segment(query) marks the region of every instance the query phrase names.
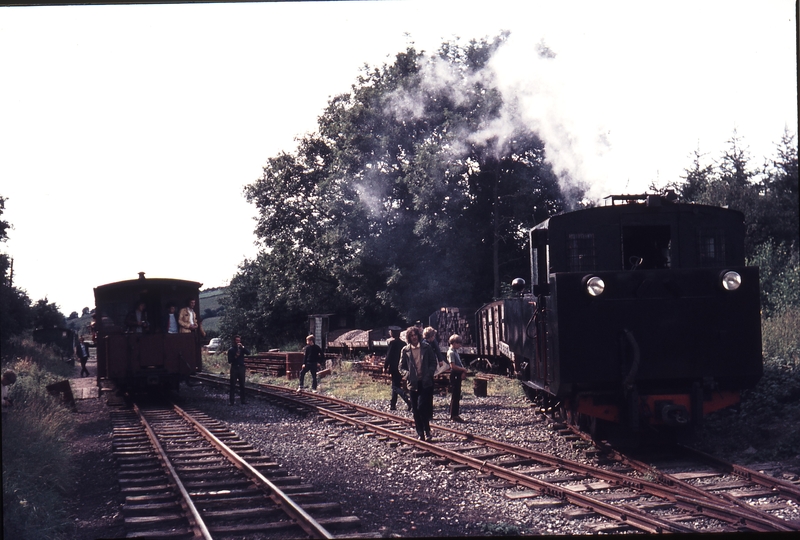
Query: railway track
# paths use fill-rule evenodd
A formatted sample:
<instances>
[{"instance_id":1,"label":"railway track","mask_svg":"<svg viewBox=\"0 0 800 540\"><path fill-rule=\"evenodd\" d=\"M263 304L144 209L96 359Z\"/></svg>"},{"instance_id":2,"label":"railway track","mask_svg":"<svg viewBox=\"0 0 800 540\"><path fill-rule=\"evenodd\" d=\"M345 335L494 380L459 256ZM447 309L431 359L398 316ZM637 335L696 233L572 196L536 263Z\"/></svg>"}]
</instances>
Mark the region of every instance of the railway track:
<instances>
[{"instance_id":1,"label":"railway track","mask_svg":"<svg viewBox=\"0 0 800 540\"><path fill-rule=\"evenodd\" d=\"M225 426L196 411L186 411L175 405L140 408L135 405L131 408L112 411L113 451L118 465L120 488L125 497L123 511L128 537L165 538L199 538L208 539L224 537L269 538L333 538L332 529L347 537L359 536L360 519L343 515L339 504L326 501L324 495L297 477L291 476L272 459L262 455Z\"/></svg>"},{"instance_id":2,"label":"railway track","mask_svg":"<svg viewBox=\"0 0 800 540\"><path fill-rule=\"evenodd\" d=\"M719 490L706 490L654 474L652 470L641 472L630 463L621 462L585 464L556 457L441 425L434 425L434 442L418 441L411 419L357 405L318 394L298 393L282 387L268 385L250 386L247 392L289 408L313 411L332 423L375 434L378 439L393 444L403 444L428 454L435 461L453 468L471 468L491 479L507 483L510 497L557 501L574 505L564 512L571 517L604 516L604 523L590 532L616 532L639 531L654 533L679 532L784 532L800 530L800 523L786 520L771 514L768 509L747 503L748 499L763 498L765 492L722 497ZM781 501L770 503L776 507L782 505L797 508L797 499L790 495L798 487L786 482L779 488L770 488L768 495ZM227 379L203 374L195 378L208 384L227 386ZM601 449L594 452L604 461L608 461Z\"/></svg>"}]
</instances>

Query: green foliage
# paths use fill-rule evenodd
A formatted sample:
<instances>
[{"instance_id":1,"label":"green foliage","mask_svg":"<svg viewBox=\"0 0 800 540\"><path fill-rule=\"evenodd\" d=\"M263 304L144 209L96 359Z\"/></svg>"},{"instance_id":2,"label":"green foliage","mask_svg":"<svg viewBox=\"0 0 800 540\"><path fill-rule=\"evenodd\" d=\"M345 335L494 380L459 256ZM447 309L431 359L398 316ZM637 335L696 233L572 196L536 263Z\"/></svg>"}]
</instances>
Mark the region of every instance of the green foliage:
<instances>
[{"instance_id":1,"label":"green foliage","mask_svg":"<svg viewBox=\"0 0 800 540\"><path fill-rule=\"evenodd\" d=\"M6 358L6 349L8 344L8 340L21 334L32 327L30 300L25 292L15 287L10 287L4 284L0 286L0 346L2 349L2 357Z\"/></svg>"},{"instance_id":2,"label":"green foliage","mask_svg":"<svg viewBox=\"0 0 800 540\"><path fill-rule=\"evenodd\" d=\"M502 522L500 523L484 523L480 524L481 530L482 533L487 536L520 536L522 532L519 526Z\"/></svg>"},{"instance_id":3,"label":"green foliage","mask_svg":"<svg viewBox=\"0 0 800 540\"><path fill-rule=\"evenodd\" d=\"M7 253L0 253L0 349L5 350L9 339L20 334L31 327L30 300L25 292L13 286L11 272L11 261ZM6 221L0 219L0 243L4 243L8 237L8 231L12 226ZM4 213L6 197L0 196L0 217ZM5 358L5 351L1 354Z\"/></svg>"},{"instance_id":4,"label":"green foliage","mask_svg":"<svg viewBox=\"0 0 800 540\"><path fill-rule=\"evenodd\" d=\"M798 153L794 135L785 130L774 156L761 167L754 167L748 151L742 140L735 131L728 142L729 146L714 164L703 164L705 156L698 150L693 153L692 167L686 170L682 182L668 185L676 190L684 201L732 208L743 212L746 226L746 254L752 257L760 245L770 241L776 244L800 245L798 186L800 182L798 175Z\"/></svg>"},{"instance_id":5,"label":"green foliage","mask_svg":"<svg viewBox=\"0 0 800 540\"><path fill-rule=\"evenodd\" d=\"M800 306L796 305L783 310L778 314L762 320L762 332L763 356L770 361L784 362L788 365L793 365L797 371L800 371Z\"/></svg>"},{"instance_id":6,"label":"green foliage","mask_svg":"<svg viewBox=\"0 0 800 540\"><path fill-rule=\"evenodd\" d=\"M797 244L790 247L783 245L776 245L770 240L755 247L753 256L747 260L747 264L759 267L760 286L762 314L766 318L778 315L790 308L800 308L800 252Z\"/></svg>"},{"instance_id":7,"label":"green foliage","mask_svg":"<svg viewBox=\"0 0 800 540\"><path fill-rule=\"evenodd\" d=\"M34 328L62 328L66 327L66 319L56 304L51 302L49 304L46 297L37 301L31 309L31 314L33 321Z\"/></svg>"},{"instance_id":8,"label":"green foliage","mask_svg":"<svg viewBox=\"0 0 800 540\"><path fill-rule=\"evenodd\" d=\"M67 486L71 483L74 472L70 462L70 453L67 439L71 432L73 424L71 413L46 392L45 386L58 378L41 366L53 364L54 359L43 359L37 357L35 361L29 358L5 365L3 369L11 369L18 374L17 382L9 388L9 394L15 405L3 413L2 445L3 493L3 522L4 534L6 538L51 539L62 533L67 525L63 499Z\"/></svg>"},{"instance_id":9,"label":"green foliage","mask_svg":"<svg viewBox=\"0 0 800 540\"><path fill-rule=\"evenodd\" d=\"M268 159L262 178L245 188L246 199L258 208L257 235L263 249L256 260L244 262L232 283L222 334L238 329L260 344L302 339L305 319L309 313L338 313L370 327L425 319L442 305L476 306L499 294L500 283L528 273L525 229L567 206L554 173L545 160L545 146L534 131L517 120L513 104L504 102L486 67L507 36L503 34L492 40L444 43L436 53L427 54L410 47L397 55L393 63L376 68L365 67L350 93L334 97L320 117L318 131L299 139L296 150Z\"/></svg>"}]
</instances>

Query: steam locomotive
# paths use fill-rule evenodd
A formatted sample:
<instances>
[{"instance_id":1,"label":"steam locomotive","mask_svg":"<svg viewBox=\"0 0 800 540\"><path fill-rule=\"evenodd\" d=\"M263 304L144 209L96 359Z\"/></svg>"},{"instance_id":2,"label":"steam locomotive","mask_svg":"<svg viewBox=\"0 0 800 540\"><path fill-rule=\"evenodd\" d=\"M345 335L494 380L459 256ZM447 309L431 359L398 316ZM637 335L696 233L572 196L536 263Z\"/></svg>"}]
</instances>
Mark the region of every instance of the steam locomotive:
<instances>
[{"instance_id":1,"label":"steam locomotive","mask_svg":"<svg viewBox=\"0 0 800 540\"><path fill-rule=\"evenodd\" d=\"M673 193L664 195L622 195L605 198L607 204L550 217L529 232L531 251L531 288L519 277L512 285L519 296L486 304L476 314L478 355L510 365L530 398L549 409L560 410L569 421L591 431L601 419L637 429L646 426L698 426L709 413L740 402L740 391L753 387L762 376L759 276L757 268L744 266L744 214L731 209L678 202Z\"/></svg>"},{"instance_id":2,"label":"steam locomotive","mask_svg":"<svg viewBox=\"0 0 800 540\"><path fill-rule=\"evenodd\" d=\"M122 281L99 286L94 289L96 307L93 331L97 354L97 383L100 387L104 380L112 381L118 388L132 391L157 390L177 390L180 382L202 369L201 341L196 332L178 333L167 333L168 307L173 304L176 308L175 316L190 299L195 301L195 311L199 310L199 297L200 283L176 279L147 279L141 272L138 279ZM144 308L140 320L146 320L146 324L131 325L131 317L135 309L142 304Z\"/></svg>"}]
</instances>

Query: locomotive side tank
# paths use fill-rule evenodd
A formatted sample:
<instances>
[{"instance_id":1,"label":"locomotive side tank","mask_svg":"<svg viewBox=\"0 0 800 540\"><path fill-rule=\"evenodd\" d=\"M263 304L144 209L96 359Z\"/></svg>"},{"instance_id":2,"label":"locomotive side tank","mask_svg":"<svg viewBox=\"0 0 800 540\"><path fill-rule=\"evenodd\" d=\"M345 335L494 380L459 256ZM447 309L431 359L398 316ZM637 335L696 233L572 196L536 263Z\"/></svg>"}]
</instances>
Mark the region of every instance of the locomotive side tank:
<instances>
[{"instance_id":1,"label":"locomotive side tank","mask_svg":"<svg viewBox=\"0 0 800 540\"><path fill-rule=\"evenodd\" d=\"M604 419L637 428L643 424L698 425L706 414L738 402L740 391L754 386L762 375L761 339L758 268L744 266L744 221L741 212L718 207L676 203L669 196L611 196L611 204L550 217L531 231L533 295L509 301L517 306L504 319L510 342L504 343L529 394L561 407L573 420Z\"/></svg>"},{"instance_id":2,"label":"locomotive side tank","mask_svg":"<svg viewBox=\"0 0 800 540\"><path fill-rule=\"evenodd\" d=\"M176 318L181 308L191 299L195 300L198 311L200 283L176 279L146 279L141 272L138 279L117 282L99 286L94 289L96 307L95 338L98 364L97 373L98 386L105 379L112 381L120 387L132 390L157 389L177 389L180 381L201 370L201 341L196 332L171 334L167 332L168 307L173 304L176 308ZM128 323L132 312L140 303L144 304L148 325L140 332L132 330Z\"/></svg>"}]
</instances>

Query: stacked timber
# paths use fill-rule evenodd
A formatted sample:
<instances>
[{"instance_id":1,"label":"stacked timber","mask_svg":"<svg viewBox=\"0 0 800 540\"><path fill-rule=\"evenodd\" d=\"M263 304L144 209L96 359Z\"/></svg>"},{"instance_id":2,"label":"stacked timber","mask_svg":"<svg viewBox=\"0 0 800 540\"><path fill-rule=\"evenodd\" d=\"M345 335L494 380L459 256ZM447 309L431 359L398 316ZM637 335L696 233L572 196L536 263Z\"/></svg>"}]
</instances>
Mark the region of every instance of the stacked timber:
<instances>
[{"instance_id":1,"label":"stacked timber","mask_svg":"<svg viewBox=\"0 0 800 540\"><path fill-rule=\"evenodd\" d=\"M271 352L263 352L252 355L245 356L245 367L252 372L264 373L270 376L277 377L285 376L289 379L297 379L302 368L304 355L303 352L287 352L273 351Z\"/></svg>"}]
</instances>

